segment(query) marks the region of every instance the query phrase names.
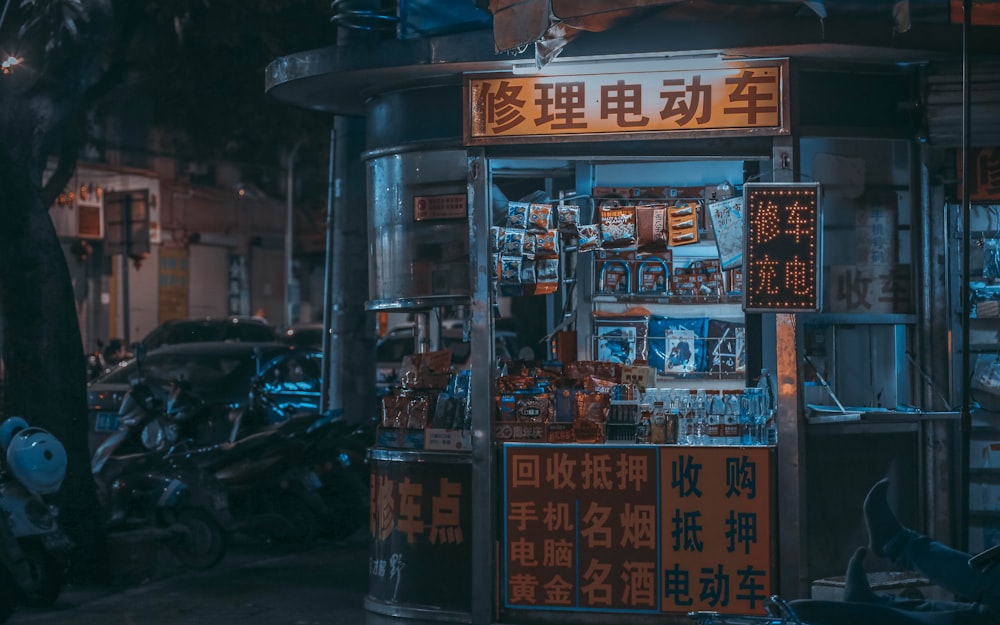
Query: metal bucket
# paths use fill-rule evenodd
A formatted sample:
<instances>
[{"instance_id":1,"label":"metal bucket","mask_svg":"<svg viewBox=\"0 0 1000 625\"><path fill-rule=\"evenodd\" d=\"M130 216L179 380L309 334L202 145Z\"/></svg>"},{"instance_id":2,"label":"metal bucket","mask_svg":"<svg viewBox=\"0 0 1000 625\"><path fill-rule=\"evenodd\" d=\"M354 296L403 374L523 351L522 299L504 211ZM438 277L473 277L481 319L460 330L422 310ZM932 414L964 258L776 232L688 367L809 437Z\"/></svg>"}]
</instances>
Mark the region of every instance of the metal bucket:
<instances>
[{"instance_id":1,"label":"metal bucket","mask_svg":"<svg viewBox=\"0 0 1000 625\"><path fill-rule=\"evenodd\" d=\"M470 254L466 172L467 156L464 150L438 150L391 154L372 158L367 165L369 208L369 241L373 255L369 275L369 310L421 308L433 305L453 305L467 302L470 294Z\"/></svg>"}]
</instances>

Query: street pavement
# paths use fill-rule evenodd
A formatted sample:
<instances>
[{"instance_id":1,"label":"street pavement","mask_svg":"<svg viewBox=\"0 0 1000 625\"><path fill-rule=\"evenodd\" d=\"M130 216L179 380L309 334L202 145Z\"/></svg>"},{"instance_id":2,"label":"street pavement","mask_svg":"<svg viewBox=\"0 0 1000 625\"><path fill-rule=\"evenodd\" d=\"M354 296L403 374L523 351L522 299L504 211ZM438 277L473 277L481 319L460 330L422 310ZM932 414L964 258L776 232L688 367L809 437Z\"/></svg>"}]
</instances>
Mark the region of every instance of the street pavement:
<instances>
[{"instance_id":1,"label":"street pavement","mask_svg":"<svg viewBox=\"0 0 1000 625\"><path fill-rule=\"evenodd\" d=\"M54 606L44 609L22 607L6 622L11 625L32 624L73 625L224 625L232 624L261 625L362 625L366 617L363 603L367 588L368 535L362 533L344 543L320 542L298 547L252 543L235 543L221 564L208 571L192 572L184 570L162 551L155 554L149 567L142 567L136 561L124 562L125 575L120 575L112 585L99 587L74 586L65 588Z\"/></svg>"}]
</instances>

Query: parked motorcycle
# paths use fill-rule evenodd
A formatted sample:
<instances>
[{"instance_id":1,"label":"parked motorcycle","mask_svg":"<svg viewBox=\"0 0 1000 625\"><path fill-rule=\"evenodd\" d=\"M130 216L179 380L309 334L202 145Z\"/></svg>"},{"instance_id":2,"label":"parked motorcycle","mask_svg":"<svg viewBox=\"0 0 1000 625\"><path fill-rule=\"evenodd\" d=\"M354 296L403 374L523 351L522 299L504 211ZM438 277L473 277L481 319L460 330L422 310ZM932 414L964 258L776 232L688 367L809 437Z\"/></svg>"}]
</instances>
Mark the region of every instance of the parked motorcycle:
<instances>
[{"instance_id":1,"label":"parked motorcycle","mask_svg":"<svg viewBox=\"0 0 1000 625\"><path fill-rule=\"evenodd\" d=\"M192 449L185 454L192 462L212 474L227 490L234 520L231 530L252 536L283 542L305 542L315 538L326 515L325 503L318 491L319 484L315 473L302 461L312 442L305 434L308 424L297 417L243 436L242 423L247 407L242 406L233 409L231 416L233 424L229 440L222 443Z\"/></svg>"},{"instance_id":2,"label":"parked motorcycle","mask_svg":"<svg viewBox=\"0 0 1000 625\"><path fill-rule=\"evenodd\" d=\"M45 429L30 426L21 417L10 417L0 424L0 445L5 461L0 471L0 510L6 522L0 526L0 623L8 618L19 602L35 607L50 607L61 592L66 564L66 555L72 543L58 525L58 509L44 498L58 492L66 473L66 453L61 443Z\"/></svg>"},{"instance_id":3,"label":"parked motorcycle","mask_svg":"<svg viewBox=\"0 0 1000 625\"><path fill-rule=\"evenodd\" d=\"M197 570L211 568L223 558L227 549L225 527L232 523L226 491L212 475L202 470L175 446L158 449L164 439L150 435L153 424L161 424L165 403L139 375L132 383L119 409L119 428L106 439L93 455L92 468L106 510L109 533L149 533L161 539L182 565ZM140 369L143 355L140 350Z\"/></svg>"},{"instance_id":4,"label":"parked motorcycle","mask_svg":"<svg viewBox=\"0 0 1000 625\"><path fill-rule=\"evenodd\" d=\"M333 540L342 540L351 536L367 522L370 504L369 493L370 476L367 460L367 450L374 440L374 424L349 421L343 417L342 411L336 410L317 416L306 432L313 442L302 460L316 476L327 513L320 534Z\"/></svg>"}]
</instances>

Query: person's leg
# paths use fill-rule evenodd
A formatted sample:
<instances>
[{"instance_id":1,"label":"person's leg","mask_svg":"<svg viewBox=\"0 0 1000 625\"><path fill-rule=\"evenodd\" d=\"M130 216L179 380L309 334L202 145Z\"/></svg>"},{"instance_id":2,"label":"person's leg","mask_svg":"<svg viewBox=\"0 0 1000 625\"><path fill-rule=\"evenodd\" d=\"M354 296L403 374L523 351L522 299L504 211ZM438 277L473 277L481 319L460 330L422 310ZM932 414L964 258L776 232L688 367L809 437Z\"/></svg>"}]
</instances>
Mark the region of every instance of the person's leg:
<instances>
[{"instance_id":1,"label":"person's leg","mask_svg":"<svg viewBox=\"0 0 1000 625\"><path fill-rule=\"evenodd\" d=\"M1000 566L986 574L968 565L970 554L954 549L905 527L899 522L888 503L886 493L889 484L888 480L882 480L872 487L865 500L863 508L872 552L903 566L916 569L933 583L959 596L996 608L1000 607Z\"/></svg>"}]
</instances>

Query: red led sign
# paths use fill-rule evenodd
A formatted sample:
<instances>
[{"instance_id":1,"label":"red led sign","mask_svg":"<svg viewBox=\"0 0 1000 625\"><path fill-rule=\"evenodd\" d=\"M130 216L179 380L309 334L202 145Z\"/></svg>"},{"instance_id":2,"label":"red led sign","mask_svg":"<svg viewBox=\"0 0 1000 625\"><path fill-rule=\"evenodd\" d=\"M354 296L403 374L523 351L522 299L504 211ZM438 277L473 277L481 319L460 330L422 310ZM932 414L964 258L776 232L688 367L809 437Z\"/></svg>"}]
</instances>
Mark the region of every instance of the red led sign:
<instances>
[{"instance_id":1,"label":"red led sign","mask_svg":"<svg viewBox=\"0 0 1000 625\"><path fill-rule=\"evenodd\" d=\"M746 183L744 189L745 225L744 250L744 310L763 312L793 312L816 311L820 310L820 230L819 183Z\"/></svg>"}]
</instances>

